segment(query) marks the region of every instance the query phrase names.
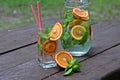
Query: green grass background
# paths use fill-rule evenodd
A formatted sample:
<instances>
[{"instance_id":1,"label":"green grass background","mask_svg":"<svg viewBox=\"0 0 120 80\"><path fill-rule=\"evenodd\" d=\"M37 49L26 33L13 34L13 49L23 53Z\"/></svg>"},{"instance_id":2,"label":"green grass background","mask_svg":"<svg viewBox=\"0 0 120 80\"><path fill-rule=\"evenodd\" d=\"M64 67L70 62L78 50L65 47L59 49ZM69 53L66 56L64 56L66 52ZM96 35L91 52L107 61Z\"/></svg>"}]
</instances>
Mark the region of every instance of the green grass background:
<instances>
[{"instance_id":1,"label":"green grass background","mask_svg":"<svg viewBox=\"0 0 120 80\"><path fill-rule=\"evenodd\" d=\"M21 26L26 25L30 23L34 23L35 21L30 8L30 4L33 4L35 8L36 9L37 9L36 6L36 2L39 1L40 1L41 5L41 11L42 19L43 21L47 19L51 19L58 18L58 19L63 18L64 12L64 0L0 0L0 30L12 28L15 28ZM89 0L90 6L89 4L91 19L92 22L99 22L104 20L113 19L119 16L120 16L120 0Z\"/></svg>"}]
</instances>

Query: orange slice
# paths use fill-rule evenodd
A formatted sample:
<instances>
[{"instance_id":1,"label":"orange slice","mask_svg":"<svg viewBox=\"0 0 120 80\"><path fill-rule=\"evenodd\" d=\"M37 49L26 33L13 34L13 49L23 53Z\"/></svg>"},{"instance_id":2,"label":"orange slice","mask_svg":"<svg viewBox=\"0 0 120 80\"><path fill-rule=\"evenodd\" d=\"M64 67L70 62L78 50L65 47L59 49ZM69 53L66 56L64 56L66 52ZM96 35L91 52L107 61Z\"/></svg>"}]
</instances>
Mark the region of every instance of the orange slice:
<instances>
[{"instance_id":1,"label":"orange slice","mask_svg":"<svg viewBox=\"0 0 120 80\"><path fill-rule=\"evenodd\" d=\"M87 17L81 17L81 20L85 21L89 20L89 16Z\"/></svg>"},{"instance_id":2,"label":"orange slice","mask_svg":"<svg viewBox=\"0 0 120 80\"><path fill-rule=\"evenodd\" d=\"M83 26L79 25L75 25L77 26L72 27L71 31L71 35L73 38L77 40L81 40L83 38L83 34L87 31L86 30Z\"/></svg>"},{"instance_id":3,"label":"orange slice","mask_svg":"<svg viewBox=\"0 0 120 80\"><path fill-rule=\"evenodd\" d=\"M51 55L55 53L57 46L57 41L46 40L43 44L42 48L45 53L49 55Z\"/></svg>"},{"instance_id":4,"label":"orange slice","mask_svg":"<svg viewBox=\"0 0 120 80\"><path fill-rule=\"evenodd\" d=\"M62 25L58 22L54 25L54 26L49 34L50 36L50 40L54 41L58 40L61 36L63 31Z\"/></svg>"},{"instance_id":5,"label":"orange slice","mask_svg":"<svg viewBox=\"0 0 120 80\"><path fill-rule=\"evenodd\" d=\"M55 60L58 65L63 68L66 68L68 65L68 61L71 61L73 58L71 54L66 51L59 51L55 56Z\"/></svg>"},{"instance_id":6,"label":"orange slice","mask_svg":"<svg viewBox=\"0 0 120 80\"><path fill-rule=\"evenodd\" d=\"M69 23L69 24L71 27L77 25L79 25L82 21L79 19L74 19L74 20Z\"/></svg>"},{"instance_id":7,"label":"orange slice","mask_svg":"<svg viewBox=\"0 0 120 80\"><path fill-rule=\"evenodd\" d=\"M40 45L40 36L37 36L37 44Z\"/></svg>"},{"instance_id":8,"label":"orange slice","mask_svg":"<svg viewBox=\"0 0 120 80\"><path fill-rule=\"evenodd\" d=\"M73 16L78 19L87 20L89 19L88 15L88 11L82 10L78 8L74 8L72 12Z\"/></svg>"}]
</instances>

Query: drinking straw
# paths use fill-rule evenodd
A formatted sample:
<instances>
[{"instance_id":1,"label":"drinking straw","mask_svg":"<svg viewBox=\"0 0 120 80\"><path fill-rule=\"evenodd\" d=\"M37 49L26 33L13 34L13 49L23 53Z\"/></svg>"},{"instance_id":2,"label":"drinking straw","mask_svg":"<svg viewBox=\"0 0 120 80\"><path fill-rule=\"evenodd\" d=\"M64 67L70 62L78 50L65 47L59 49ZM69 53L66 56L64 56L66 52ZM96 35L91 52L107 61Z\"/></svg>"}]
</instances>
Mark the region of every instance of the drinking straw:
<instances>
[{"instance_id":1,"label":"drinking straw","mask_svg":"<svg viewBox=\"0 0 120 80\"><path fill-rule=\"evenodd\" d=\"M31 5L31 9L36 22L40 30L41 30L41 26L40 28L38 18L37 16L34 8L32 4Z\"/></svg>"},{"instance_id":2,"label":"drinking straw","mask_svg":"<svg viewBox=\"0 0 120 80\"><path fill-rule=\"evenodd\" d=\"M38 27L41 33L42 29L42 24L41 20L40 7L40 3L38 1L37 3L38 15L39 16L37 16L34 8L32 4L31 5L31 9L36 22ZM42 60L45 60L45 57L43 52L41 52Z\"/></svg>"},{"instance_id":3,"label":"drinking straw","mask_svg":"<svg viewBox=\"0 0 120 80\"><path fill-rule=\"evenodd\" d=\"M38 19L39 23L40 31L42 31L42 24L41 17L40 6L40 2L37 2L38 14Z\"/></svg>"}]
</instances>

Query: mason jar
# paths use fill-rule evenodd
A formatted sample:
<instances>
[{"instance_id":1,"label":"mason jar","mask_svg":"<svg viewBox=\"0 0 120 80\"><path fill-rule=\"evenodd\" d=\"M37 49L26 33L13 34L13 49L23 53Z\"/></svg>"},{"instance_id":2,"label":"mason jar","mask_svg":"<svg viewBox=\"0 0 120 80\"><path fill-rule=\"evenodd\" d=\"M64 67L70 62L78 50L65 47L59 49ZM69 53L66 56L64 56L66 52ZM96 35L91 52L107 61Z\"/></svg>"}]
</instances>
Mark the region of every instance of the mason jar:
<instances>
[{"instance_id":1,"label":"mason jar","mask_svg":"<svg viewBox=\"0 0 120 80\"><path fill-rule=\"evenodd\" d=\"M87 54L91 47L92 41L92 31L90 21L90 19L88 7L88 0L65 0L65 11L64 15L63 28L63 32L62 36L60 40L61 40L61 42L63 49L67 51L74 56L83 56L83 55Z\"/></svg>"}]
</instances>

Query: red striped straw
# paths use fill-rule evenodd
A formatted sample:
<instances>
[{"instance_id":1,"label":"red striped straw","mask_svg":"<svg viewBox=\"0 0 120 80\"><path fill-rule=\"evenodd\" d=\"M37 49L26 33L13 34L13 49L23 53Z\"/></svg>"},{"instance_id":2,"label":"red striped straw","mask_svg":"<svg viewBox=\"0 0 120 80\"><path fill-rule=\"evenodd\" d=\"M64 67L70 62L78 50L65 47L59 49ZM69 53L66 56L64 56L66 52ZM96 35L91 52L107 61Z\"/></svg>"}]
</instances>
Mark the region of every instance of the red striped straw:
<instances>
[{"instance_id":1,"label":"red striped straw","mask_svg":"<svg viewBox=\"0 0 120 80\"><path fill-rule=\"evenodd\" d=\"M31 9L34 17L34 16L36 23L40 31L42 30L41 22L37 16L34 8L33 5L31 4ZM40 17L40 11L39 11L39 17ZM40 9L39 9L40 10Z\"/></svg>"}]
</instances>

